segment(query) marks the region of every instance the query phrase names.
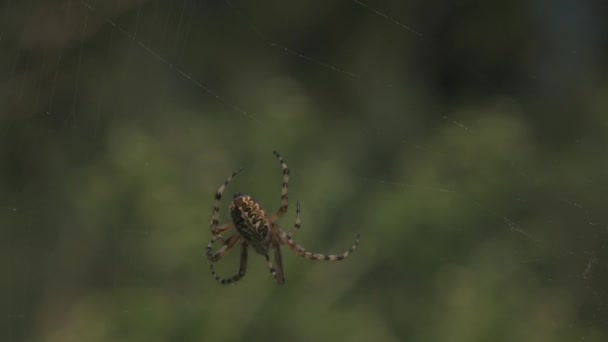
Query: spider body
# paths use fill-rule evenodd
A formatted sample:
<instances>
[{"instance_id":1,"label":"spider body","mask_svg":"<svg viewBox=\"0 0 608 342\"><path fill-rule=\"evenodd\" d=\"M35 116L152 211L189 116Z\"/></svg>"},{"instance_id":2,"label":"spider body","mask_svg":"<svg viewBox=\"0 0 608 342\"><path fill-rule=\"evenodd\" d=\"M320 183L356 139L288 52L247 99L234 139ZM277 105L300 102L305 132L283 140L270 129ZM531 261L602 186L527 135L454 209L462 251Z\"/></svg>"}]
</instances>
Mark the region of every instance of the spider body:
<instances>
[{"instance_id":1,"label":"spider body","mask_svg":"<svg viewBox=\"0 0 608 342\"><path fill-rule=\"evenodd\" d=\"M357 235L355 242L348 250L340 254L324 254L309 252L294 241L292 235L301 227L300 210L300 204L296 203L296 218L292 230L288 233L284 231L278 226L277 222L288 210L288 198L289 168L277 151L273 152L281 164L283 176L279 209L273 213L266 212L259 203L249 196L239 193L235 194L230 207L231 223L219 225L219 205L224 191L229 182L243 169L233 172L219 188L216 193L211 222L212 239L207 245L206 254L210 262L210 270L214 278L222 284L229 284L239 280L246 274L249 245L253 248L256 253L264 256L273 278L280 284L285 282L282 259L281 245L285 245L298 255L310 260L341 261L349 256L357 247L359 243L359 235ZM215 273L214 263L218 261L231 250L240 243L241 247L240 261L238 273L228 278L221 278ZM223 246L213 253L213 246L217 240L223 241ZM222 234L233 230L237 231L225 239ZM274 264L270 259L269 254L274 250Z\"/></svg>"},{"instance_id":2,"label":"spider body","mask_svg":"<svg viewBox=\"0 0 608 342\"><path fill-rule=\"evenodd\" d=\"M259 254L264 255L268 254L270 245L270 236L269 231L270 224L267 216L265 212L258 203L249 196L239 195L233 201L230 206L230 211L233 223L237 231L245 240L249 242L254 249Z\"/></svg>"}]
</instances>

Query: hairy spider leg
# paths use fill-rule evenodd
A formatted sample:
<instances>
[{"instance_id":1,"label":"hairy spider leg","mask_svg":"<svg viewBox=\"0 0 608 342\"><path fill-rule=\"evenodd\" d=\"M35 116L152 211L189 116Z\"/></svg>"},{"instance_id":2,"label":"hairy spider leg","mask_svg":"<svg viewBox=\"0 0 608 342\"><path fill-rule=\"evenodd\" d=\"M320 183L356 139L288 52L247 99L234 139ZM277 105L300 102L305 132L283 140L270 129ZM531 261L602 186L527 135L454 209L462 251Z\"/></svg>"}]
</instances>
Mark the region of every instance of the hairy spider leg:
<instances>
[{"instance_id":1,"label":"hairy spider leg","mask_svg":"<svg viewBox=\"0 0 608 342\"><path fill-rule=\"evenodd\" d=\"M238 281L245 276L247 268L248 250L248 244L246 241L241 244L242 245L239 267L238 273L230 277L224 278L219 277L216 272L214 267L214 263L210 263L210 269L211 273L215 280L224 285L230 284Z\"/></svg>"},{"instance_id":2,"label":"hairy spider leg","mask_svg":"<svg viewBox=\"0 0 608 342\"><path fill-rule=\"evenodd\" d=\"M270 259L267 253L264 256L265 258L271 274L274 279L280 284L282 284L284 280L279 278L277 272L277 271L270 260Z\"/></svg>"},{"instance_id":3,"label":"hairy spider leg","mask_svg":"<svg viewBox=\"0 0 608 342\"><path fill-rule=\"evenodd\" d=\"M220 235L214 236L207 246L206 250L206 254L208 258L211 262L216 262L219 260L237 244L243 237L238 234L234 234L224 241L224 244L216 253L212 254L213 245L217 239L221 239Z\"/></svg>"},{"instance_id":4,"label":"hairy spider leg","mask_svg":"<svg viewBox=\"0 0 608 342\"><path fill-rule=\"evenodd\" d=\"M283 231L281 231L281 238L284 243L297 254L300 256L310 260L335 261L340 261L346 258L356 249L359 244L359 239L360 235L358 234L354 243L348 250L340 254L323 254L310 252L301 246L296 243L291 237L291 236Z\"/></svg>"},{"instance_id":5,"label":"hairy spider leg","mask_svg":"<svg viewBox=\"0 0 608 342\"><path fill-rule=\"evenodd\" d=\"M284 284L285 280L282 257L281 251L281 247L279 242L273 242L274 254L275 263L277 271L277 275L276 280L279 284Z\"/></svg>"},{"instance_id":6,"label":"hairy spider leg","mask_svg":"<svg viewBox=\"0 0 608 342\"><path fill-rule=\"evenodd\" d=\"M300 228L301 227L300 208L300 204L298 201L296 204L296 215L295 222L291 230L290 231L289 236L293 236Z\"/></svg>"},{"instance_id":7,"label":"hairy spider leg","mask_svg":"<svg viewBox=\"0 0 608 342\"><path fill-rule=\"evenodd\" d=\"M222 225L216 229L212 229L212 235L215 236L219 236L221 240L222 239L221 234L222 234L234 228L233 224L231 223L229 223Z\"/></svg>"},{"instance_id":8,"label":"hairy spider leg","mask_svg":"<svg viewBox=\"0 0 608 342\"><path fill-rule=\"evenodd\" d=\"M288 166L285 162L281 156L277 151L273 151L273 153L277 158L281 164L283 177L282 179L281 198L280 196L281 201L281 205L277 212L270 215L269 220L272 222L274 222L281 217L287 212L288 208L288 194L289 174L290 172Z\"/></svg>"},{"instance_id":9,"label":"hairy spider leg","mask_svg":"<svg viewBox=\"0 0 608 342\"><path fill-rule=\"evenodd\" d=\"M213 235L218 235L213 232L221 232L218 234L221 234L222 227L218 228L219 222L219 207L223 192L234 176L235 177L240 171L244 170L241 168L230 175L222 185L218 189L214 196L215 199L213 207L212 217L211 224L211 228Z\"/></svg>"}]
</instances>

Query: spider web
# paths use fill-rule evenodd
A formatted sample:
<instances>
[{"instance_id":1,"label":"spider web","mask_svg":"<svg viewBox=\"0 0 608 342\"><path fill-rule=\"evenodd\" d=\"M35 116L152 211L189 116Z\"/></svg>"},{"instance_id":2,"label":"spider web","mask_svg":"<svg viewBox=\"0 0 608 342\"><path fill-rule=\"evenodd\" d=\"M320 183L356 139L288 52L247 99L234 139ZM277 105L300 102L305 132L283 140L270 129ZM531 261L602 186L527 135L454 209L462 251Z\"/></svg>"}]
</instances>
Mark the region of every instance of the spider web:
<instances>
[{"instance_id":1,"label":"spider web","mask_svg":"<svg viewBox=\"0 0 608 342\"><path fill-rule=\"evenodd\" d=\"M230 1L65 0L52 2L6 0L2 6L0 35L2 79L1 118L3 182L0 197L2 235L4 340L140 340L149 339L226 340L278 338L368 340L491 340L604 341L608 335L604 322L608 319L607 217L603 207L607 185L605 154L607 145L605 35L607 27L591 4L558 2L549 7L540 2L488 4L482 2L320 1L293 3ZM231 171L245 167L226 192L249 192L270 211L279 208L280 167L270 152L277 149L291 168L290 213L280 221L286 231L293 225L295 201L301 202L303 227L294 238L312 251L340 252L361 232L361 246L346 262L316 265L283 251L287 283L281 288L272 283L262 257L251 254L247 275L235 286L224 288L213 282L204 257L213 193ZM231 253L217 268L225 276L236 272L238 257ZM226 198L222 206L222 222L228 221Z\"/></svg>"}]
</instances>

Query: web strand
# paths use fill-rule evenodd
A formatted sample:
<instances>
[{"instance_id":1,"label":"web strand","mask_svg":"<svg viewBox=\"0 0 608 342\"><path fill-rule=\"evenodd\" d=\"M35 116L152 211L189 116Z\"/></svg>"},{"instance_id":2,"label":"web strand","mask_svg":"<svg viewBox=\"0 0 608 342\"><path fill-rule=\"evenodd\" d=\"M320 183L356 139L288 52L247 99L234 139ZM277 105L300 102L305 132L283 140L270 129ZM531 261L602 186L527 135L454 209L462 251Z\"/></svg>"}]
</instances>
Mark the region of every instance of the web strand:
<instances>
[{"instance_id":1,"label":"web strand","mask_svg":"<svg viewBox=\"0 0 608 342\"><path fill-rule=\"evenodd\" d=\"M228 102L225 98L195 79L187 73L165 58L140 40L133 34L132 34L111 19L99 13L97 9L85 1L83 0L78 1L92 13L100 17L123 35L131 40L160 62L195 85L206 93L212 96L221 103L248 118L258 123L263 123L261 120L239 107Z\"/></svg>"}]
</instances>

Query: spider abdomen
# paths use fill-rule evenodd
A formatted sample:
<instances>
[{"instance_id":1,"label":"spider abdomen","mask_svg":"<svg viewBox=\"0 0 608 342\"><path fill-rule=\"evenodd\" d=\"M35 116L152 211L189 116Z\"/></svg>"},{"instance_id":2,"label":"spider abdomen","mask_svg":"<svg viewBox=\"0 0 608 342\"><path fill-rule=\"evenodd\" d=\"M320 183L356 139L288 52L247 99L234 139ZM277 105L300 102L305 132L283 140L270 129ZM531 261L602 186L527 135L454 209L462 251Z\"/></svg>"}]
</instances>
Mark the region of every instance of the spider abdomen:
<instances>
[{"instance_id":1,"label":"spider abdomen","mask_svg":"<svg viewBox=\"0 0 608 342\"><path fill-rule=\"evenodd\" d=\"M265 212L258 203L249 196L240 196L234 199L230 207L231 216L235 227L239 234L245 238L259 254L267 254L269 245L269 222Z\"/></svg>"}]
</instances>

